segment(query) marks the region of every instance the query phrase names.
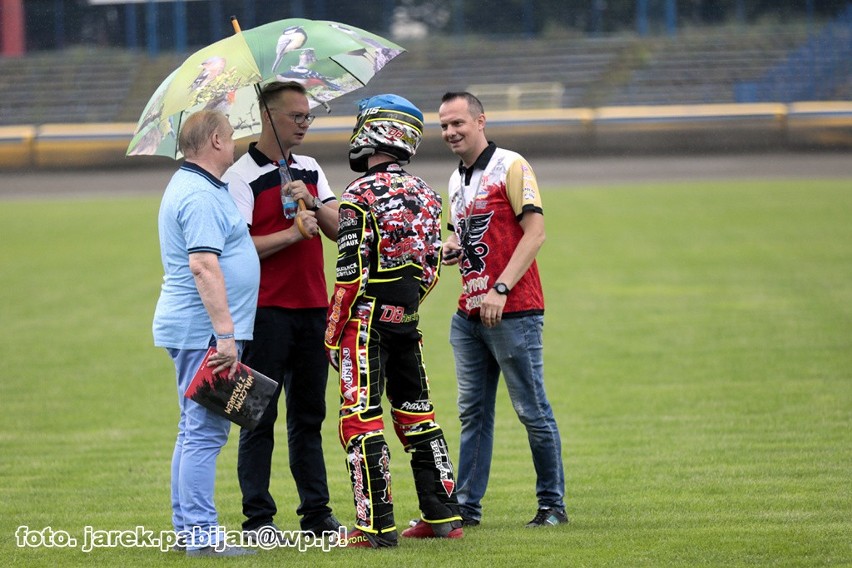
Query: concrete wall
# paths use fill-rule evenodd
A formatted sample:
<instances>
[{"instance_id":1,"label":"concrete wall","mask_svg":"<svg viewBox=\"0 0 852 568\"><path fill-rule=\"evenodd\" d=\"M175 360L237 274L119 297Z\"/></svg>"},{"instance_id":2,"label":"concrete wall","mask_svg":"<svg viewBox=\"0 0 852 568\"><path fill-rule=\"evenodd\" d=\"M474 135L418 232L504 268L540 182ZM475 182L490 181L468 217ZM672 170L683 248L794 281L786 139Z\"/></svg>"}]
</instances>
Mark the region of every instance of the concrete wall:
<instances>
[{"instance_id":1,"label":"concrete wall","mask_svg":"<svg viewBox=\"0 0 852 568\"><path fill-rule=\"evenodd\" d=\"M827 150L852 151L852 102L790 103L610 107L502 112L488 113L487 133L490 138L525 154L548 156L582 155L730 153L790 150ZM22 170L36 168L141 167L166 164L171 160L161 157L126 157L125 152L135 128L135 124L45 124L37 126L0 127L0 170ZM319 116L312 126L305 150L320 160L330 157L338 158L344 153L354 122L354 117ZM426 130L417 156L445 158L447 151L441 138L437 114L426 114ZM238 143L238 152L243 151L250 139Z\"/></svg>"}]
</instances>

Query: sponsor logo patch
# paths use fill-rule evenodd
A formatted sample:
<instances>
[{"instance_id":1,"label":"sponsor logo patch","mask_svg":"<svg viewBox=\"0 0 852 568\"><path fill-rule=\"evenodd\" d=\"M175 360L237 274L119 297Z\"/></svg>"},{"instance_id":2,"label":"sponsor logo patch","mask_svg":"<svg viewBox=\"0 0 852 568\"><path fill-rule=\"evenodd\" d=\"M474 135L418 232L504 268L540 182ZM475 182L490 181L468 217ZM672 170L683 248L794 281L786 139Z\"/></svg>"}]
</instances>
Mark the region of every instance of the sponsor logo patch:
<instances>
[{"instance_id":1,"label":"sponsor logo patch","mask_svg":"<svg viewBox=\"0 0 852 568\"><path fill-rule=\"evenodd\" d=\"M435 466L439 473L441 483L448 497L452 495L455 485L452 468L450 461L446 444L443 439L432 440L430 444L433 454Z\"/></svg>"},{"instance_id":2,"label":"sponsor logo patch","mask_svg":"<svg viewBox=\"0 0 852 568\"><path fill-rule=\"evenodd\" d=\"M405 401L401 406L401 410L411 411L416 412L431 412L431 404L427 401L421 401L413 402Z\"/></svg>"}]
</instances>

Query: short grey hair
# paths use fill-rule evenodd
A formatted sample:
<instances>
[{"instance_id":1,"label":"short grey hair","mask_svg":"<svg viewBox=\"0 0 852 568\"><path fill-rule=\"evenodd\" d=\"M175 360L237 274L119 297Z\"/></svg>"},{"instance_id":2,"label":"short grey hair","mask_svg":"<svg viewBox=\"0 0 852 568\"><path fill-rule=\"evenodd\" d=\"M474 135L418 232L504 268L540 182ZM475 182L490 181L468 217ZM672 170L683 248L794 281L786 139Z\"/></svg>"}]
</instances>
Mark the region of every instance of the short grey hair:
<instances>
[{"instance_id":1,"label":"short grey hair","mask_svg":"<svg viewBox=\"0 0 852 568\"><path fill-rule=\"evenodd\" d=\"M186 119L181 128L178 140L178 147L185 157L190 158L196 157L203 149L210 139L227 121L227 117L220 111L208 110L202 110L194 113Z\"/></svg>"}]
</instances>

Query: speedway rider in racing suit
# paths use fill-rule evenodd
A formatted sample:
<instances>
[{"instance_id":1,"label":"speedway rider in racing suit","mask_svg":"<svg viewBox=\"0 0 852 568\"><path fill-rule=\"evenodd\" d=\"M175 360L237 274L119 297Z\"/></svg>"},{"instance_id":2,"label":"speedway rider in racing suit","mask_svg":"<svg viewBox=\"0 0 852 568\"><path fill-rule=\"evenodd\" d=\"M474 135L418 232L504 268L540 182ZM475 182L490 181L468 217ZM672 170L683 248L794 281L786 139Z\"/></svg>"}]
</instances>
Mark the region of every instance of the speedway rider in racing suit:
<instances>
[{"instance_id":1,"label":"speedway rider in racing suit","mask_svg":"<svg viewBox=\"0 0 852 568\"><path fill-rule=\"evenodd\" d=\"M401 166L407 164L422 139L423 114L403 97L389 94L362 100L350 145L349 157L351 169L365 174L350 184L341 197L339 216L337 279L329 309L325 341L333 366L340 371L340 399L339 438L346 452L356 511L355 527L349 534L347 546L378 548L397 545L397 530L394 521L389 463L390 455L383 431L381 396L386 389L396 434L410 457L422 518L401 534L408 538L459 538L463 536L453 471L444 435L435 418L422 356L422 340L418 325L418 306L438 280L441 257L441 197L421 179L405 172Z\"/></svg>"}]
</instances>

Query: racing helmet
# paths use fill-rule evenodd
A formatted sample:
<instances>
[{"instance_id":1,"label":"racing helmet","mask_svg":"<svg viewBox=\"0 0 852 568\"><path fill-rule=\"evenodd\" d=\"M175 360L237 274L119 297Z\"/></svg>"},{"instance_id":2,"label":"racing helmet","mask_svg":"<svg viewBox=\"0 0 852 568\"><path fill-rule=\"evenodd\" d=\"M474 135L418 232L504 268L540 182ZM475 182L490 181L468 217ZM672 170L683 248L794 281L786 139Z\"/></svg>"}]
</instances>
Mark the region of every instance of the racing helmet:
<instances>
[{"instance_id":1,"label":"racing helmet","mask_svg":"<svg viewBox=\"0 0 852 568\"><path fill-rule=\"evenodd\" d=\"M423 113L405 98L392 94L383 94L361 100L358 104L359 111L349 146L349 160L351 169L356 172L363 172L367 170L368 157L378 153L386 153L403 165L408 163L422 140L423 126Z\"/></svg>"}]
</instances>

